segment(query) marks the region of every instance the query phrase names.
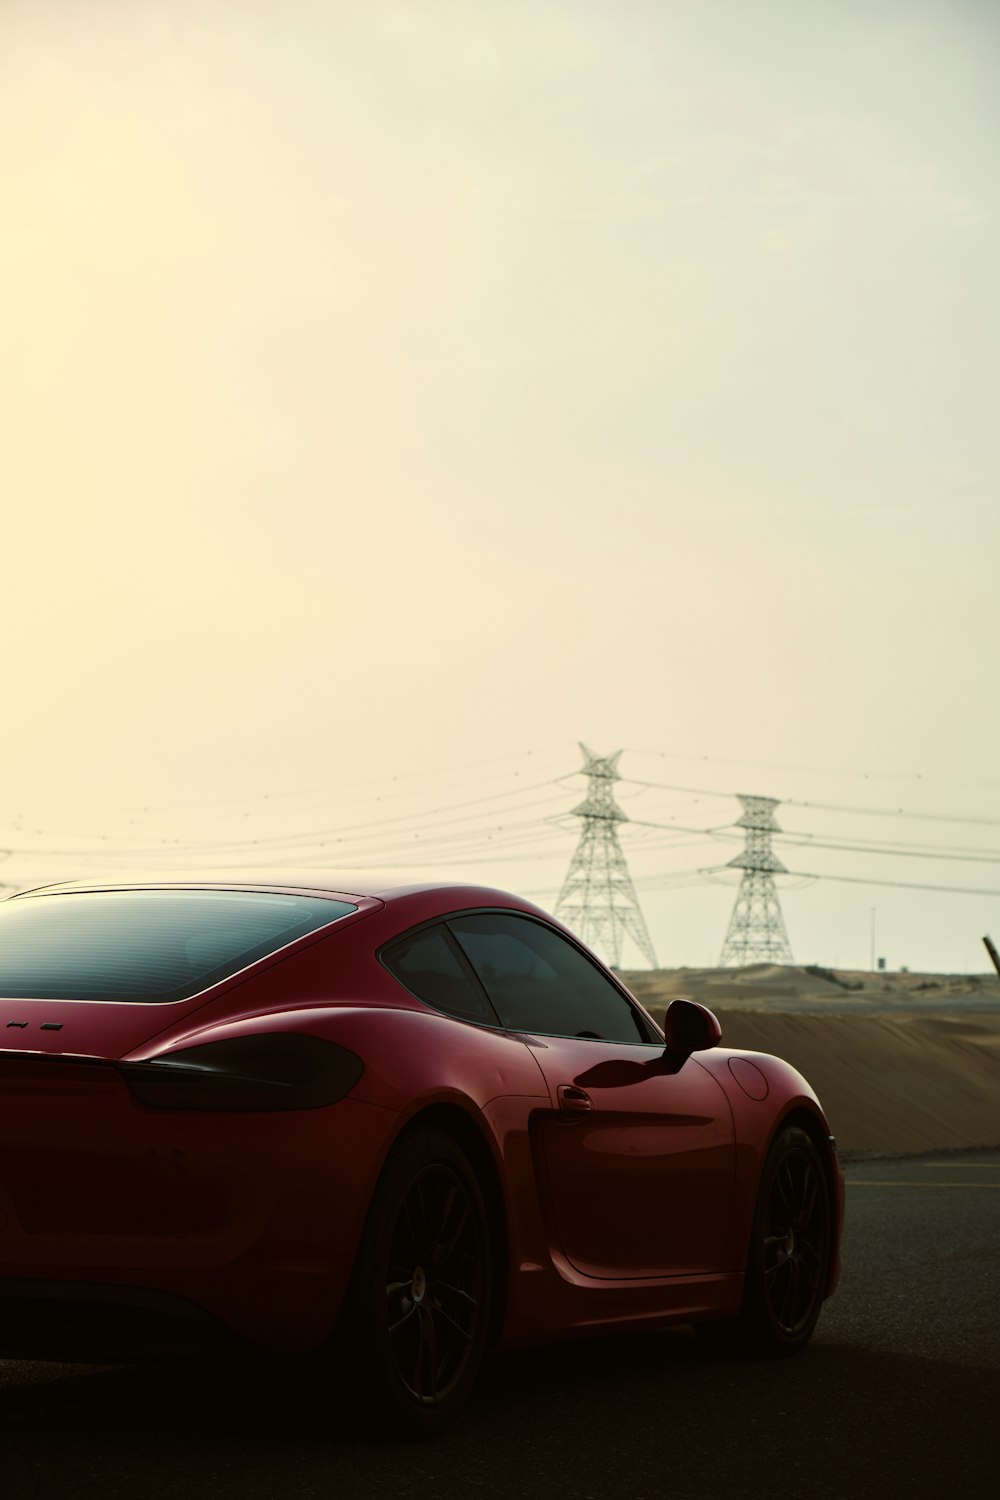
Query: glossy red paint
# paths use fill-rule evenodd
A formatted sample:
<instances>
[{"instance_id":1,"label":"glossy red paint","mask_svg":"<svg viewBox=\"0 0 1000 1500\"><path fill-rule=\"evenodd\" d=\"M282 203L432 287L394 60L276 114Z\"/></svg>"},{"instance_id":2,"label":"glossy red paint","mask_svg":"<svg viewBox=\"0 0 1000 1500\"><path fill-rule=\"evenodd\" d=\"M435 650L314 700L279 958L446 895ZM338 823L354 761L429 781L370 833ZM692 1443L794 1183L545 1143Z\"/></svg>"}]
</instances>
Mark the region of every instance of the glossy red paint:
<instances>
[{"instance_id":1,"label":"glossy red paint","mask_svg":"<svg viewBox=\"0 0 1000 1500\"><path fill-rule=\"evenodd\" d=\"M492 1235L501 1273L500 1342L516 1345L592 1329L689 1321L734 1314L740 1305L754 1207L766 1153L784 1122L800 1122L820 1145L839 1244L844 1185L821 1107L805 1080L777 1058L713 1049L669 1057L649 1016L602 965L600 970L644 1020L649 1040L635 1044L507 1030L443 1014L405 988L377 956L389 940L449 914L489 910L528 914L580 946L559 923L509 893L469 886L371 886L349 892L288 879L241 884L248 889L326 894L354 902L357 911L188 1000L164 1004L0 999L0 1302L105 1303L200 1319L275 1351L310 1350L330 1337L345 1295L375 1186L394 1144L417 1122L430 1121L457 1140L473 1164L492 1212ZM346 1098L320 1108L228 1113L162 1110L140 1104L115 1064L160 1061L181 1048L289 1031L330 1041L363 1060L364 1073ZM31 1354L30 1333L7 1345L0 1314L0 1353ZM204 878L183 888L230 889L236 882ZM826 1292L837 1284L836 1252Z\"/></svg>"}]
</instances>

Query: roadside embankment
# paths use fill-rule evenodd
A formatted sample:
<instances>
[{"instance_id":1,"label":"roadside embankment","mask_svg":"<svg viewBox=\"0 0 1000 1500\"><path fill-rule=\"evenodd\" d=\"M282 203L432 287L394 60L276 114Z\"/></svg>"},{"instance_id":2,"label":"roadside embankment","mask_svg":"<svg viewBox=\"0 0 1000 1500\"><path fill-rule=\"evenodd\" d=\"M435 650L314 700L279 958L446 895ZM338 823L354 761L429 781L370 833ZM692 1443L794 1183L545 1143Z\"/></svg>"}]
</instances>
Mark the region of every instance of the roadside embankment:
<instances>
[{"instance_id":1,"label":"roadside embankment","mask_svg":"<svg viewBox=\"0 0 1000 1500\"><path fill-rule=\"evenodd\" d=\"M673 994L682 993L715 1009L723 1029L722 1046L775 1053L802 1072L819 1096L843 1153L863 1155L895 1155L939 1150L1000 1147L1000 1004L995 1009L976 996L967 1008L957 995L950 1006L943 981L938 989L942 1009L931 1011L927 1002L934 990L911 991L922 982L909 975L911 993L904 996L902 984L874 1010L875 994L814 995L796 1000L788 983L775 985L755 986L744 971L716 971L740 1008L730 1008L712 990L724 985L696 981L690 971L642 985L639 974L622 976L658 1021Z\"/></svg>"}]
</instances>

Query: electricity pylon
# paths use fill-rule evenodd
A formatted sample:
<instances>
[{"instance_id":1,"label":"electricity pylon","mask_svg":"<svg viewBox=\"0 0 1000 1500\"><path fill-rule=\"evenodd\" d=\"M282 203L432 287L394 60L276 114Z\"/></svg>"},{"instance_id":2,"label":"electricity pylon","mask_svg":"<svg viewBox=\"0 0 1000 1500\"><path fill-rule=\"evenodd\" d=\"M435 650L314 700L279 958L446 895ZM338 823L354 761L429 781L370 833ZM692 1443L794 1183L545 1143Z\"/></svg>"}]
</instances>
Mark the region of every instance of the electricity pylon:
<instances>
[{"instance_id":1,"label":"electricity pylon","mask_svg":"<svg viewBox=\"0 0 1000 1500\"><path fill-rule=\"evenodd\" d=\"M618 839L617 825L629 819L616 803L613 792L621 750L606 758L597 756L581 743L589 784L586 798L572 812L584 820L580 837L555 907L555 914L588 945L600 951L614 967L620 963L623 937L628 934L652 969L657 967L656 957Z\"/></svg>"},{"instance_id":2,"label":"electricity pylon","mask_svg":"<svg viewBox=\"0 0 1000 1500\"><path fill-rule=\"evenodd\" d=\"M787 869L771 849L771 834L780 830L772 811L779 805L778 799L737 794L745 812L734 825L746 829L746 845L743 852L728 862L729 866L743 869L743 874L720 958L720 966L741 966L761 960L792 964L792 956L773 876Z\"/></svg>"}]
</instances>

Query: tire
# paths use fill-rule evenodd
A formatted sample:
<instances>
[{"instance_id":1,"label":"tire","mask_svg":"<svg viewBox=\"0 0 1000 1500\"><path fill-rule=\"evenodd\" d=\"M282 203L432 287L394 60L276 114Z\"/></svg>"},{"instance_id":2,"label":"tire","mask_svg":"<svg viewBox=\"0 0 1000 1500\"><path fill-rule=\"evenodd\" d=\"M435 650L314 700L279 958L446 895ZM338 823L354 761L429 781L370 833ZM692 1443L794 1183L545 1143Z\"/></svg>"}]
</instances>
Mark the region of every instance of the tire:
<instances>
[{"instance_id":1,"label":"tire","mask_svg":"<svg viewBox=\"0 0 1000 1500\"><path fill-rule=\"evenodd\" d=\"M793 1125L780 1133L769 1151L760 1180L746 1263L743 1304L737 1318L698 1324L695 1331L711 1346L759 1357L783 1357L797 1353L809 1342L821 1310L830 1267L832 1217L827 1179L817 1147L806 1131Z\"/></svg>"},{"instance_id":2,"label":"tire","mask_svg":"<svg viewBox=\"0 0 1000 1500\"><path fill-rule=\"evenodd\" d=\"M409 1440L433 1434L458 1413L472 1391L488 1340L493 1274L491 1243L486 1206L472 1166L453 1139L439 1130L418 1128L404 1136L393 1150L376 1185L362 1237L338 1339L349 1402L365 1429L384 1440Z\"/></svg>"}]
</instances>

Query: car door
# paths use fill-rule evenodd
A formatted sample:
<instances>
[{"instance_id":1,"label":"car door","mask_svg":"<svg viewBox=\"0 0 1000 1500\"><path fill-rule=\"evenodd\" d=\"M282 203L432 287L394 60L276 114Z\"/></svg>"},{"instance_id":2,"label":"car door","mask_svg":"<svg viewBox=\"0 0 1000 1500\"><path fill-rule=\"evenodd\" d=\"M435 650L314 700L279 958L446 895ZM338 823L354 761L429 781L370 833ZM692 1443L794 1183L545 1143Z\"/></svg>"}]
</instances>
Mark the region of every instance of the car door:
<instances>
[{"instance_id":1,"label":"car door","mask_svg":"<svg viewBox=\"0 0 1000 1500\"><path fill-rule=\"evenodd\" d=\"M732 1114L721 1086L690 1056L680 1064L663 1056L663 1046L644 1017L603 969L559 932L539 920L512 912L490 911L449 918L448 925L506 1028L519 1033L535 1055L548 1084L553 1108L536 1116L537 1148L543 1160L556 1236L566 1258L577 1271L595 1278L641 1278L683 1275L722 1270L736 1175Z\"/></svg>"}]
</instances>

